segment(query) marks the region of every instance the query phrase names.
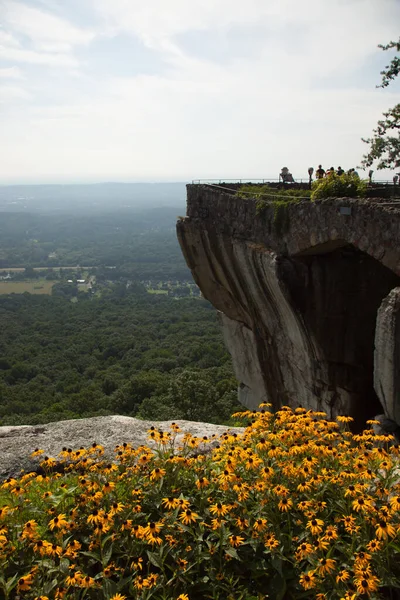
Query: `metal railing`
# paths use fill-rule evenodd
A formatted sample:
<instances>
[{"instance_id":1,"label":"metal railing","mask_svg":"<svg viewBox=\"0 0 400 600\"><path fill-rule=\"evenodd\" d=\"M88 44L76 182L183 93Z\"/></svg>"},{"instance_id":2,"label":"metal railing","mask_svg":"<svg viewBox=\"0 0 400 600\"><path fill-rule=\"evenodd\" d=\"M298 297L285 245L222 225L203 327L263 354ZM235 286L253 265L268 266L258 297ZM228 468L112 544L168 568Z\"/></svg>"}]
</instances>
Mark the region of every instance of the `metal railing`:
<instances>
[{"instance_id":1,"label":"metal railing","mask_svg":"<svg viewBox=\"0 0 400 600\"><path fill-rule=\"evenodd\" d=\"M224 183L241 184L251 183L256 184L279 183L283 183L281 179L277 178L254 179L252 178L241 178L239 179L193 179L191 184L217 184L219 185ZM397 185L392 182L394 181L386 180L373 180L371 184L387 185L392 186ZM295 179L293 183L309 184L309 178L301 178L299 179ZM286 185L290 185L292 184L286 181Z\"/></svg>"}]
</instances>

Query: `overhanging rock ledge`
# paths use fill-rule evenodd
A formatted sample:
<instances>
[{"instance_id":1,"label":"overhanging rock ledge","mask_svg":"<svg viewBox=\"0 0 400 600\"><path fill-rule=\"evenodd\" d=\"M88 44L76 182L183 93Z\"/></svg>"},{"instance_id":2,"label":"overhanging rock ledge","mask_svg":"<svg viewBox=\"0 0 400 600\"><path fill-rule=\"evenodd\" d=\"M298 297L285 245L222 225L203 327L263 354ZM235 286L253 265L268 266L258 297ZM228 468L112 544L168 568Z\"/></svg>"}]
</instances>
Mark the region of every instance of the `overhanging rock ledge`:
<instances>
[{"instance_id":1,"label":"overhanging rock ledge","mask_svg":"<svg viewBox=\"0 0 400 600\"><path fill-rule=\"evenodd\" d=\"M231 192L205 185L188 185L187 216L177 222L178 238L187 263L204 296L220 311L226 343L231 353L239 385L239 400L250 408L256 408L261 401L269 401L276 408L285 404L295 407L300 405L327 412L331 418L339 414L351 414L359 426L382 410L393 420L400 423L399 374L400 328L400 203L356 199L330 199L316 202L304 201L286 204L281 221L272 202L260 212L255 198L242 199Z\"/></svg>"}]
</instances>

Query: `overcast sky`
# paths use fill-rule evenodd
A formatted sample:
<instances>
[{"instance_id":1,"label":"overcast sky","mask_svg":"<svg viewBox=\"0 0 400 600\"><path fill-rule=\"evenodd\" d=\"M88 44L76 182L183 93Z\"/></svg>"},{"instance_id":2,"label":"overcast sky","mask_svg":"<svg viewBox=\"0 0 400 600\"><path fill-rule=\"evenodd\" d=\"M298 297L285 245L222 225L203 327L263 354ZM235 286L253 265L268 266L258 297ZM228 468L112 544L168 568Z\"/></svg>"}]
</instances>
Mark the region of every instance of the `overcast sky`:
<instances>
[{"instance_id":1,"label":"overcast sky","mask_svg":"<svg viewBox=\"0 0 400 600\"><path fill-rule=\"evenodd\" d=\"M359 138L369 135L383 111L399 101L400 82L384 90L374 88L380 80L379 72L393 56L378 49L377 45L399 37L400 0L0 0L0 183L135 181L183 181L195 178L258 178L277 177L282 166L288 166L296 177L307 177L308 166L357 166L366 147Z\"/></svg>"}]
</instances>

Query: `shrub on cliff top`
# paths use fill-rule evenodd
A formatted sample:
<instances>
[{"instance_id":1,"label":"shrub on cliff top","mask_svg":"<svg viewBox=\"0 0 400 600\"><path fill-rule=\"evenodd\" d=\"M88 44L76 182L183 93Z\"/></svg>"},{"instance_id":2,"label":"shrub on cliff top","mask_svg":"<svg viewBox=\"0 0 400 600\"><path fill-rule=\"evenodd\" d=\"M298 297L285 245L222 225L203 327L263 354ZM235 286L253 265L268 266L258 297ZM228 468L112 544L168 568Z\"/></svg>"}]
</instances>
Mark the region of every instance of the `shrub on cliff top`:
<instances>
[{"instance_id":1,"label":"shrub on cliff top","mask_svg":"<svg viewBox=\"0 0 400 600\"><path fill-rule=\"evenodd\" d=\"M348 197L353 198L364 197L366 194L368 183L366 180L361 180L357 175L345 174L339 176L333 172L332 174L325 178L315 180L312 185L311 199L313 200L327 198L337 198Z\"/></svg>"},{"instance_id":2,"label":"shrub on cliff top","mask_svg":"<svg viewBox=\"0 0 400 600\"><path fill-rule=\"evenodd\" d=\"M102 459L103 449L96 444L85 450L63 450L64 473L54 472L55 459L44 457L41 463L45 475L29 474L2 483L0 494L0 593L4 599L95 600L202 600L206 598L236 600L299 598L332 599L384 599L386 590L400 586L400 486L398 482L398 446L389 445L390 436L377 436L370 428L357 436L348 432L349 417L338 417L336 422L327 421L325 413L285 407L273 415L263 404L259 413L247 411L236 415L248 425L243 435L228 430L212 453L204 453L212 440L185 435L181 440L179 427L172 423L170 432L148 431L155 448L118 445L115 464Z\"/></svg>"}]
</instances>

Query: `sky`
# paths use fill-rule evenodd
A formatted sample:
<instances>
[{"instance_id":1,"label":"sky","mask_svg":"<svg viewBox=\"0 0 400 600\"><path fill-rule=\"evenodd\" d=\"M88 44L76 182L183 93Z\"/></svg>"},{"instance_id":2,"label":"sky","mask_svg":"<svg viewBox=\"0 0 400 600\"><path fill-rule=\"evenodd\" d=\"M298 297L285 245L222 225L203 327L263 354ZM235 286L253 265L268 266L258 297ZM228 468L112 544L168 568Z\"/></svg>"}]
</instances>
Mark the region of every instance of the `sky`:
<instances>
[{"instance_id":1,"label":"sky","mask_svg":"<svg viewBox=\"0 0 400 600\"><path fill-rule=\"evenodd\" d=\"M360 138L369 136L383 112L399 101L400 82L379 90L380 72L394 55L377 48L378 44L399 39L400 0L167 0L0 0L0 183L75 183L111 181L189 181L193 179L233 179L276 178L284 165L298 178L306 178L309 166L356 167L367 148ZM392 177L393 173L383 172L375 178Z\"/></svg>"}]
</instances>

